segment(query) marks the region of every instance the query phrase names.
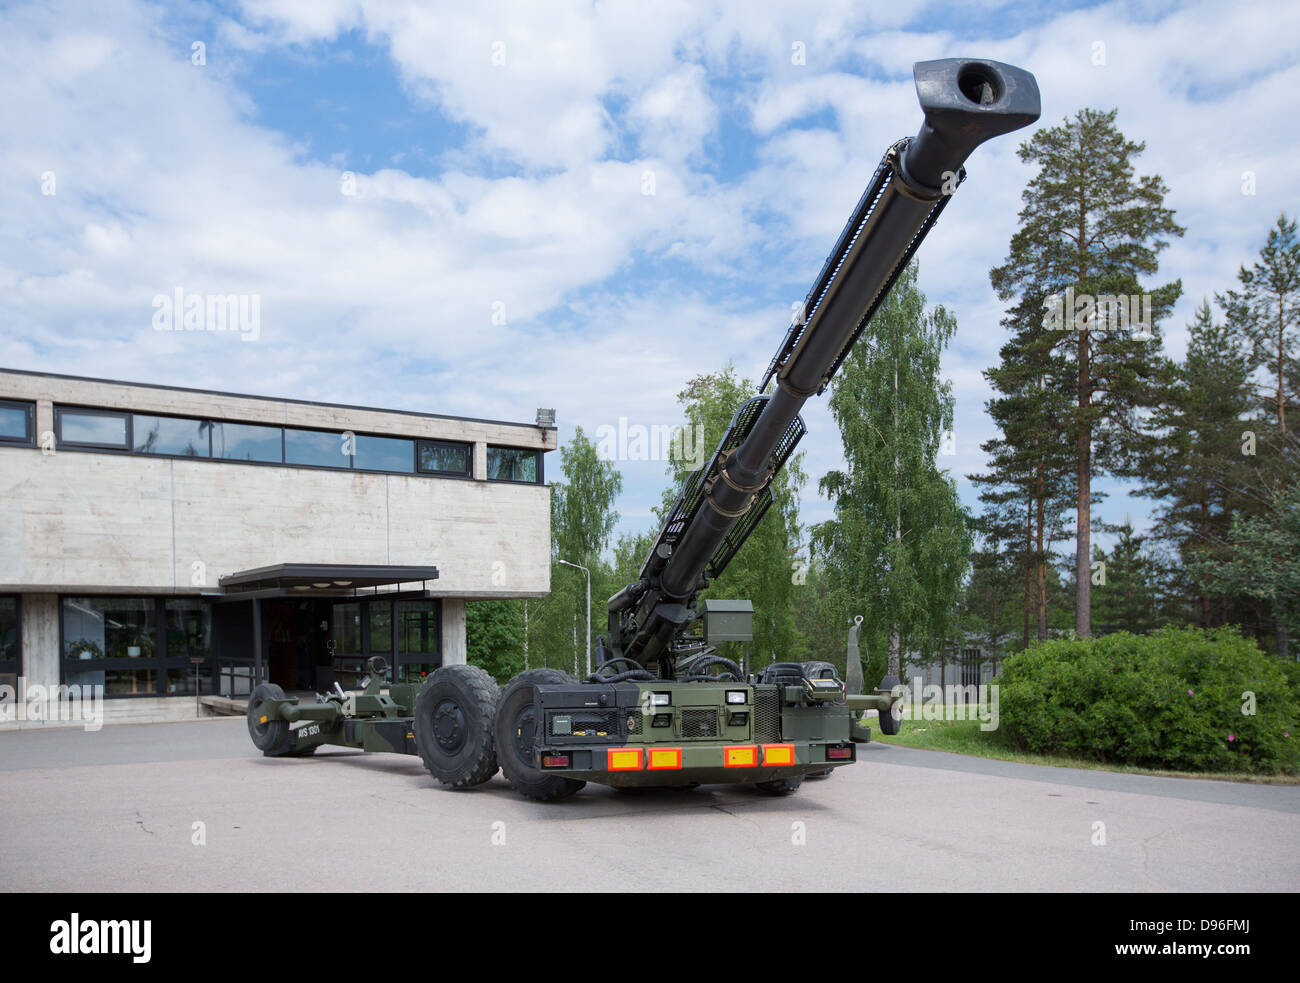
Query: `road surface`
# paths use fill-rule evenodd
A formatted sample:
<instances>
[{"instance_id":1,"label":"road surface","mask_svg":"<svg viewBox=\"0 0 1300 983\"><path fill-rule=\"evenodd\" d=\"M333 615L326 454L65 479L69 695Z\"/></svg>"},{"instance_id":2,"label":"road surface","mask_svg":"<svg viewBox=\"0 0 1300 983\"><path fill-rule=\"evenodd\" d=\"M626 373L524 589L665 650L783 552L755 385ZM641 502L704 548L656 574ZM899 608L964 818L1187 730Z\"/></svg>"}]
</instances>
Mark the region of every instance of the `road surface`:
<instances>
[{"instance_id":1,"label":"road surface","mask_svg":"<svg viewBox=\"0 0 1300 983\"><path fill-rule=\"evenodd\" d=\"M327 870L333 872L332 888L427 891L556 890L572 893L660 890L1183 891L1300 891L1300 786L1266 786L1030 766L878 744L860 746L860 761L781 799L736 786L623 794L593 784L563 803L539 805L514 794L501 775L477 790L451 791L436 785L416 758L325 749L308 759L265 759L251 746L242 717L187 723L108 726L94 733L65 729L0 733L0 859L9 891L247 891L300 889Z\"/></svg>"}]
</instances>

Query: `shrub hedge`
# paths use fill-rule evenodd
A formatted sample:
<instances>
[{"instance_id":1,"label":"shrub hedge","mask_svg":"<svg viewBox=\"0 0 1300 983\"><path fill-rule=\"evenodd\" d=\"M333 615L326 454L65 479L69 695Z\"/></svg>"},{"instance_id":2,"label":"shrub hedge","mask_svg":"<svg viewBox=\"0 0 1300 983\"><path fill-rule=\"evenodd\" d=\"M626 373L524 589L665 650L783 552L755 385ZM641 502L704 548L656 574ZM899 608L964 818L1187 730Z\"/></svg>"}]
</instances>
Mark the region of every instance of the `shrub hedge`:
<instances>
[{"instance_id":1,"label":"shrub hedge","mask_svg":"<svg viewBox=\"0 0 1300 983\"><path fill-rule=\"evenodd\" d=\"M1300 763L1300 688L1292 688L1290 668L1233 629L1168 628L1146 636L1119 633L1086 640L1048 640L1006 660L998 679L1001 728L1020 749L1156 768L1206 772L1239 771L1271 773L1295 770Z\"/></svg>"}]
</instances>

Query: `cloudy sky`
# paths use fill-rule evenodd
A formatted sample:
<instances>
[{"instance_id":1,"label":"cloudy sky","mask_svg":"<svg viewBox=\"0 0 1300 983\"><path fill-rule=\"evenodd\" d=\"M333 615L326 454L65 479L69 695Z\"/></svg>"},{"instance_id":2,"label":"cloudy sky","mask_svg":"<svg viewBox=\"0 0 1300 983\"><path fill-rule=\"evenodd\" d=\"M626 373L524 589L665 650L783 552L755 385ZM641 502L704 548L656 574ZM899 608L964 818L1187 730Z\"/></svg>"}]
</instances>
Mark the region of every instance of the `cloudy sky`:
<instances>
[{"instance_id":1,"label":"cloudy sky","mask_svg":"<svg viewBox=\"0 0 1300 983\"><path fill-rule=\"evenodd\" d=\"M1300 5L1290 2L1005 3L827 2L416 3L403 0L249 0L227 3L50 0L0 9L0 366L528 422L538 406L556 407L562 442L579 426L672 424L681 418L675 395L690 377L728 362L757 379L886 147L920 124L910 69L915 60L976 55L1027 67L1038 76L1047 126L1084 107L1118 108L1120 129L1148 146L1137 170L1163 175L1185 236L1163 254L1160 282L1181 277L1185 295L1165 329L1169 351L1182 355L1191 310L1255 254L1279 211L1299 212ZM1005 257L1028 171L1014 157L1022 133L978 150L963 188L920 253L922 289L955 312L960 330L943 363L957 396L956 456L943 458L969 506L979 505L965 475L985 466L978 445L992 435L984 377L1005 337L987 270ZM259 296L260 336L154 331L155 296L184 293ZM838 434L821 398L807 407L805 523L828 517L815 479L841 464ZM663 461L623 461L622 531L646 529L665 482ZM1147 525L1150 503L1107 480L1103 517ZM1243 194L1243 173L1254 174L1255 194Z\"/></svg>"}]
</instances>

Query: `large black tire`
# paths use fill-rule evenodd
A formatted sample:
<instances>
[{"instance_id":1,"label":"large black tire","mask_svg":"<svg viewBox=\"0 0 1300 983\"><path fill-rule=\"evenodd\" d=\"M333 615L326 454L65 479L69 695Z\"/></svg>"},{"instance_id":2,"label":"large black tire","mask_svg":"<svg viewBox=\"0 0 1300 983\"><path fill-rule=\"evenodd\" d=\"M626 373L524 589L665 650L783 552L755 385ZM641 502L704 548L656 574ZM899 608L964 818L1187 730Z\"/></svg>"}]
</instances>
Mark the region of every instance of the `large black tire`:
<instances>
[{"instance_id":1,"label":"large black tire","mask_svg":"<svg viewBox=\"0 0 1300 983\"><path fill-rule=\"evenodd\" d=\"M802 663L786 662L775 662L761 670L759 674L759 682L765 684L788 685L801 685L804 678Z\"/></svg>"},{"instance_id":2,"label":"large black tire","mask_svg":"<svg viewBox=\"0 0 1300 983\"><path fill-rule=\"evenodd\" d=\"M899 732L901 725L901 715L896 718L892 712L887 711L879 714L879 725L882 733L890 736L895 735ZM900 684L898 677L891 675L886 675L881 681L879 689L891 691Z\"/></svg>"},{"instance_id":3,"label":"large black tire","mask_svg":"<svg viewBox=\"0 0 1300 983\"><path fill-rule=\"evenodd\" d=\"M415 700L413 730L419 755L427 770L441 783L456 788L479 786L491 779L498 769L493 730L493 723L500 699L499 687L489 674L481 668L467 665L452 665L439 668L426 680Z\"/></svg>"},{"instance_id":4,"label":"large black tire","mask_svg":"<svg viewBox=\"0 0 1300 983\"><path fill-rule=\"evenodd\" d=\"M262 721L255 713L258 706L267 699L284 699L285 695L281 687L270 683L262 683L257 686L249 696L246 714L248 728L253 744L267 756L282 756L288 753L293 744L288 721L282 719Z\"/></svg>"},{"instance_id":5,"label":"large black tire","mask_svg":"<svg viewBox=\"0 0 1300 983\"><path fill-rule=\"evenodd\" d=\"M532 800L550 802L569 797L585 786L585 782L566 778L560 775L543 773L536 765L533 757L535 716L534 705L536 685L577 684L573 676L555 669L541 668L524 671L513 677L503 690L496 720L495 735L502 771L516 791Z\"/></svg>"},{"instance_id":6,"label":"large black tire","mask_svg":"<svg viewBox=\"0 0 1300 983\"><path fill-rule=\"evenodd\" d=\"M789 795L796 791L802 783L804 777L782 778L755 783L755 788L768 795L779 796Z\"/></svg>"}]
</instances>

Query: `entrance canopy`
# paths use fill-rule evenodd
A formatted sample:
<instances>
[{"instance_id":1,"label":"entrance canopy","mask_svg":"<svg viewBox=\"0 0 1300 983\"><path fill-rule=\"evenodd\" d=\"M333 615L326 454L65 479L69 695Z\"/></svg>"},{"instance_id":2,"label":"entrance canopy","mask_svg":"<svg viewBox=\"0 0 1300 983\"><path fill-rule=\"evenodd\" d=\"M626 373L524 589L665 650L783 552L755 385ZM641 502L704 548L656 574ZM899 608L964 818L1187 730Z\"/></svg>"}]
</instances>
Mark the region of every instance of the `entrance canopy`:
<instances>
[{"instance_id":1,"label":"entrance canopy","mask_svg":"<svg viewBox=\"0 0 1300 983\"><path fill-rule=\"evenodd\" d=\"M220 578L219 585L225 600L244 600L266 598L342 598L374 596L380 589L409 585L411 590L426 591L428 582L438 579L438 569L434 566L328 564L285 563L238 572Z\"/></svg>"}]
</instances>

